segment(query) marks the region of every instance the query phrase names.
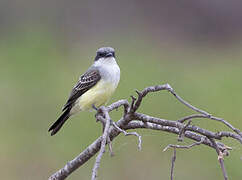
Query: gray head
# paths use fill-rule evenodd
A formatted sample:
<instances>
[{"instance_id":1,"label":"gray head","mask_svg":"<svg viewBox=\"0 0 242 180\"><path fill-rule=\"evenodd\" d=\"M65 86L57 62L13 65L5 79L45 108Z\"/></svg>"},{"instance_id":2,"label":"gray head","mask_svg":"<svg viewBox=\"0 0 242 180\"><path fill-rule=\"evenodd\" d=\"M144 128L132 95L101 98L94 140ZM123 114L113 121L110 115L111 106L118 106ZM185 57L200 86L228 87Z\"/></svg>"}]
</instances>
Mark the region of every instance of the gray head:
<instances>
[{"instance_id":1,"label":"gray head","mask_svg":"<svg viewBox=\"0 0 242 180\"><path fill-rule=\"evenodd\" d=\"M96 58L95 56L95 60L96 62L99 58L103 58L114 57L115 59L115 50L111 47L101 47L103 48L99 48L97 51Z\"/></svg>"}]
</instances>

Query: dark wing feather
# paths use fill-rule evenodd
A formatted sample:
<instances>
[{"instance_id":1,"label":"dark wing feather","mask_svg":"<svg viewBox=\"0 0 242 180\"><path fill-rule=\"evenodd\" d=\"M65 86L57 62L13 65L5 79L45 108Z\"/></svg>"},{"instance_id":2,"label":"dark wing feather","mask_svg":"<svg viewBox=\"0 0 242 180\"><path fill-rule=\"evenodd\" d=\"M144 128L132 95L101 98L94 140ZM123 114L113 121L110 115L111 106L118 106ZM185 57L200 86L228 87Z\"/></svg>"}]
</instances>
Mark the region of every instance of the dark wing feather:
<instances>
[{"instance_id":1,"label":"dark wing feather","mask_svg":"<svg viewBox=\"0 0 242 180\"><path fill-rule=\"evenodd\" d=\"M79 80L72 90L70 94L69 98L64 106L62 110L63 111L69 108L72 108L73 103L83 94L96 84L101 78L99 71L97 69L91 68L93 69L89 69L85 74L81 76Z\"/></svg>"}]
</instances>

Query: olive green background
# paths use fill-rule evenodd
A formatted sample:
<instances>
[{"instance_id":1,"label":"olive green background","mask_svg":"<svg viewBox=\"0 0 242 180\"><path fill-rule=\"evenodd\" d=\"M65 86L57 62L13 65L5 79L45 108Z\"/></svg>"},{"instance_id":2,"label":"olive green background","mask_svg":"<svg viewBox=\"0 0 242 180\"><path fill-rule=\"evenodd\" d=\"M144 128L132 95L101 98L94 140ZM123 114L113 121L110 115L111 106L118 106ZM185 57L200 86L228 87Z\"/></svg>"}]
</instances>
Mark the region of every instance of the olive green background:
<instances>
[{"instance_id":1,"label":"olive green background","mask_svg":"<svg viewBox=\"0 0 242 180\"><path fill-rule=\"evenodd\" d=\"M104 46L111 46L115 48L118 63L121 70L121 81L110 103L123 99L130 99L130 95L135 95L135 89L141 90L148 86L169 83L181 97L196 106L216 116L224 118L237 128L242 129L242 69L241 37L239 28L229 34L219 34L227 24L217 29L217 38L207 32L191 29L194 35L185 35L177 32L161 31L158 27L150 25L146 15L137 13L141 5L135 1L117 6L109 1L105 1L105 6L93 3L88 5L72 2L62 4L52 3L52 8L47 15L45 11L49 6L46 0L41 6L25 1L22 5L15 1L10 6L5 5L4 17L12 23L0 23L2 27L0 39L0 164L1 179L14 180L39 180L46 179L53 173L64 166L67 161L71 160L101 135L101 124L95 122L94 113L82 112L69 120L58 134L52 137L47 131L49 127L58 117L71 89L81 75L92 64L97 48ZM99 174L99 179L111 180L136 179L142 180L151 179L169 179L172 151L162 152L163 148L169 143L178 143L176 135L150 130L138 130L143 139L141 153L137 147L137 138L131 136L127 137L121 135L113 141L114 158L107 153L103 157ZM188 150L178 150L175 168L175 179L198 179L208 179L219 180L223 179L215 151L202 145ZM165 91L151 94L145 98L139 111L151 115L172 120L176 120L193 112L177 101L172 95ZM230 179L235 180L242 178L242 145L235 141L228 138L222 141L233 148L229 157L225 157L225 163ZM71 175L69 179L73 180L82 179L90 179L94 161L94 157ZM230 130L222 124L204 119L196 119L191 123L213 131ZM177 24L181 32L186 31L187 18L175 20L167 21L154 21L161 27L173 28L172 23ZM73 11L61 9L65 4L67 8L82 7L84 12L78 10L73 22L68 17L63 22L59 19L58 13L66 17ZM167 18L170 12L174 17L178 17L191 7L184 6L184 10L177 14L175 8L171 8L171 12L165 10ZM111 112L113 120L119 120L122 110ZM27 14L19 19L18 15L9 12L16 12L12 7L19 11ZM149 9L149 17L163 17L158 14ZM160 3L160 7L174 7L168 3ZM208 27L216 26L217 21L213 21ZM182 144L188 144L193 142L186 139ZM129 14L122 13L124 9L128 10ZM137 10L132 15L132 9ZM225 5L218 8L226 8Z\"/></svg>"}]
</instances>

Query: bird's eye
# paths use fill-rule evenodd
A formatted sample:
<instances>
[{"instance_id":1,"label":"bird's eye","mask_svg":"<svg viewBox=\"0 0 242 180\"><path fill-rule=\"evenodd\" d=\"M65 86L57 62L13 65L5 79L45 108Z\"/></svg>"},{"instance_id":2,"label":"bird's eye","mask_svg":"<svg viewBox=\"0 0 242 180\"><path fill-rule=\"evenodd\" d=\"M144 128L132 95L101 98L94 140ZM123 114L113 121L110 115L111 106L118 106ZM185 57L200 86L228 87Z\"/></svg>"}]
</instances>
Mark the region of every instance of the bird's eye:
<instances>
[{"instance_id":1,"label":"bird's eye","mask_svg":"<svg viewBox=\"0 0 242 180\"><path fill-rule=\"evenodd\" d=\"M105 55L105 53L99 53L100 58L101 57L104 57Z\"/></svg>"}]
</instances>

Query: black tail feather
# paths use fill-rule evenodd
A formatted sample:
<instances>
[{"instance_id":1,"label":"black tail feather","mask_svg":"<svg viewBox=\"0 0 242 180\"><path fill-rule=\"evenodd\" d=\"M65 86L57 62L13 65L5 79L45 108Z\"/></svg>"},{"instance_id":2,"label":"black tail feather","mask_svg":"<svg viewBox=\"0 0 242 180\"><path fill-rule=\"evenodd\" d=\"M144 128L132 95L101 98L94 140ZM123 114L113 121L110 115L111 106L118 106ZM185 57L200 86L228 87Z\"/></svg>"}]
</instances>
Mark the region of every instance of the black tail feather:
<instances>
[{"instance_id":1,"label":"black tail feather","mask_svg":"<svg viewBox=\"0 0 242 180\"><path fill-rule=\"evenodd\" d=\"M55 135L60 129L68 118L71 116L69 114L70 110L71 109L66 109L66 110L57 120L49 129L48 131L52 131L51 134L51 136Z\"/></svg>"}]
</instances>

